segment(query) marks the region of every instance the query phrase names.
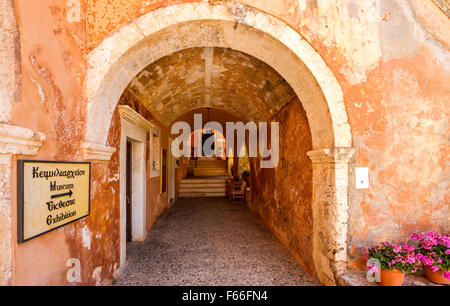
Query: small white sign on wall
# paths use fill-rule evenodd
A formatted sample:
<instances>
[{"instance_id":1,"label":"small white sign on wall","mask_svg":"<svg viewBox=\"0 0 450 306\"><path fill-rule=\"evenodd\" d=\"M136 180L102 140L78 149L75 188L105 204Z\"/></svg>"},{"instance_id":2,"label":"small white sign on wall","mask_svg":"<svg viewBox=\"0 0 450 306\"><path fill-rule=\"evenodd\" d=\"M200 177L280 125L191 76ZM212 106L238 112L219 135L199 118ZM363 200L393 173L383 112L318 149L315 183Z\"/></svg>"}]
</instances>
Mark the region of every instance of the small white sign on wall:
<instances>
[{"instance_id":1,"label":"small white sign on wall","mask_svg":"<svg viewBox=\"0 0 450 306\"><path fill-rule=\"evenodd\" d=\"M356 167L355 169L356 189L368 189L369 187L369 175L368 168L366 167Z\"/></svg>"}]
</instances>

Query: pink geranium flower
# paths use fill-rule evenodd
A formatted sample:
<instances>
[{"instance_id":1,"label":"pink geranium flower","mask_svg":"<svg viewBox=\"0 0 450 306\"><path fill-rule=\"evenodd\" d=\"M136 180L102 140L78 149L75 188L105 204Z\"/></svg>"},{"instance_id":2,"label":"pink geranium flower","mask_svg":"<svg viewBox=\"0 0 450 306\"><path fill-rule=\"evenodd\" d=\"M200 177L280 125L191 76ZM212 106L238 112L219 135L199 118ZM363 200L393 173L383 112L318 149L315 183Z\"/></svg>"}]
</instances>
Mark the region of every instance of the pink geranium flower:
<instances>
[{"instance_id":1,"label":"pink geranium flower","mask_svg":"<svg viewBox=\"0 0 450 306\"><path fill-rule=\"evenodd\" d=\"M436 272L440 269L438 267L433 265L433 266L430 267L430 269L434 272Z\"/></svg>"},{"instance_id":2,"label":"pink geranium flower","mask_svg":"<svg viewBox=\"0 0 450 306\"><path fill-rule=\"evenodd\" d=\"M374 273L375 273L379 270L378 269L375 264L372 264L369 270L369 272Z\"/></svg>"},{"instance_id":3,"label":"pink geranium flower","mask_svg":"<svg viewBox=\"0 0 450 306\"><path fill-rule=\"evenodd\" d=\"M428 266L431 270L435 272L439 270L444 271L448 275L450 267L450 235L442 235L438 233L434 232L428 232L423 235L417 233L411 234L411 239L418 241L418 246L416 250L416 259L422 262L423 266Z\"/></svg>"},{"instance_id":4,"label":"pink geranium flower","mask_svg":"<svg viewBox=\"0 0 450 306\"><path fill-rule=\"evenodd\" d=\"M410 245L406 243L402 244L392 244L387 241L384 241L377 245L366 248L363 248L363 251L366 256L366 259L378 259L383 270L390 270L397 269L404 273L408 274L417 272L420 264L420 260L416 256L414 251L415 247ZM376 268L368 267L370 272L374 272L372 271Z\"/></svg>"}]
</instances>

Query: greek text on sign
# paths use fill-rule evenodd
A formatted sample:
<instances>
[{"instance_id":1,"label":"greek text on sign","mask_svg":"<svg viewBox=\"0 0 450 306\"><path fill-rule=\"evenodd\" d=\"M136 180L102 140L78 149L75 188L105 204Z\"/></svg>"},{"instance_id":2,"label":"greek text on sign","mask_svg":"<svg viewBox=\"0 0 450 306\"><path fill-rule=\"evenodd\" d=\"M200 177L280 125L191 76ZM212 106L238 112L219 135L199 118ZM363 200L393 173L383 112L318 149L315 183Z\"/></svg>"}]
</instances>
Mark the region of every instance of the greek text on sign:
<instances>
[{"instance_id":1,"label":"greek text on sign","mask_svg":"<svg viewBox=\"0 0 450 306\"><path fill-rule=\"evenodd\" d=\"M42 161L32 161L18 160L18 242L24 242L55 229L89 215L90 211L90 163L66 162Z\"/></svg>"}]
</instances>

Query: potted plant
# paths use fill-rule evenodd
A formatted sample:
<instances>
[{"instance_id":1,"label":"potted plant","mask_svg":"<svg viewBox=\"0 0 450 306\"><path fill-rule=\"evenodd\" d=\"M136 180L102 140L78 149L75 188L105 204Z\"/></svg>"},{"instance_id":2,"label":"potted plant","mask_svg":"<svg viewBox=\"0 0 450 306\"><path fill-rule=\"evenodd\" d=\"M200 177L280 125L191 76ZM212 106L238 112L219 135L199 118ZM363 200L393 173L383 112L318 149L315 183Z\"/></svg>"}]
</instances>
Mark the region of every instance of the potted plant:
<instances>
[{"instance_id":1,"label":"potted plant","mask_svg":"<svg viewBox=\"0 0 450 306\"><path fill-rule=\"evenodd\" d=\"M250 180L249 182L250 175L250 171L246 170L244 170L242 174L242 178L246 183L247 186L250 186Z\"/></svg>"},{"instance_id":2,"label":"potted plant","mask_svg":"<svg viewBox=\"0 0 450 306\"><path fill-rule=\"evenodd\" d=\"M440 284L450 284L450 235L440 235L439 233L429 232L424 235L415 233L410 238L418 242L417 252L417 257L423 264L425 276L432 282Z\"/></svg>"},{"instance_id":3,"label":"potted plant","mask_svg":"<svg viewBox=\"0 0 450 306\"><path fill-rule=\"evenodd\" d=\"M416 258L415 247L406 243L402 245L398 244L392 244L388 242L383 242L378 245L372 246L363 250L365 254L366 259L373 258L377 259L380 263L380 286L402 286L405 274L416 274L420 265L420 261ZM374 265L369 269L373 272L376 272L376 267Z\"/></svg>"}]
</instances>

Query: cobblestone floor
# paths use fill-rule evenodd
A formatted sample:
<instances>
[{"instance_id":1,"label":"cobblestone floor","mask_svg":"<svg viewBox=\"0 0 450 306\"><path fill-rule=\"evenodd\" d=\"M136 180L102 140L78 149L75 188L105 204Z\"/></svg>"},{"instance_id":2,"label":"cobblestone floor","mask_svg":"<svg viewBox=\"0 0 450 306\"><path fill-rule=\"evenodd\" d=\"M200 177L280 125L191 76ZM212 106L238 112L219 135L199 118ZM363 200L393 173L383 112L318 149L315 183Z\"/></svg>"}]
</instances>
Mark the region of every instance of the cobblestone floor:
<instances>
[{"instance_id":1,"label":"cobblestone floor","mask_svg":"<svg viewBox=\"0 0 450 306\"><path fill-rule=\"evenodd\" d=\"M174 205L153 229L150 235L139 250L131 257L125 270L115 285L248 285L252 286L261 285L289 285L293 286L308 285L319 285L319 283L304 270L277 239L266 229L264 225L249 212L247 208L239 207L233 207L226 199L218 198L184 198L177 201Z\"/></svg>"}]
</instances>

